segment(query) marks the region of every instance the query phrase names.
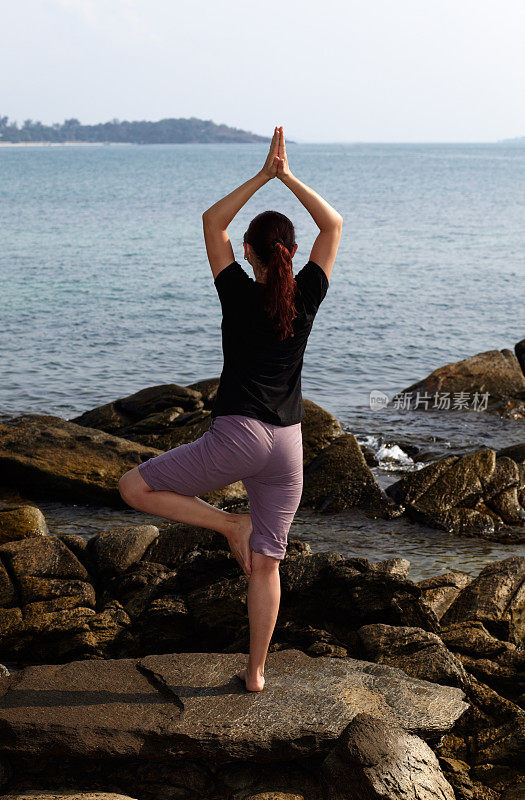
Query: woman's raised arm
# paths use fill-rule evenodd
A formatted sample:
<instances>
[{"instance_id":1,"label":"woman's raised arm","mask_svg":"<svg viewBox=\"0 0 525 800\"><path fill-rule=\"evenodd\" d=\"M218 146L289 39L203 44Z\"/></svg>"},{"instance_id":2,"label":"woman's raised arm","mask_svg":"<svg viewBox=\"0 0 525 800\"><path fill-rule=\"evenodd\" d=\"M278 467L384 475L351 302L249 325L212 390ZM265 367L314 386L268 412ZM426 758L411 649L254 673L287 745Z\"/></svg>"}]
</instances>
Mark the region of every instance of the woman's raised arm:
<instances>
[{"instance_id":1,"label":"woman's raised arm","mask_svg":"<svg viewBox=\"0 0 525 800\"><path fill-rule=\"evenodd\" d=\"M202 215L204 236L208 258L214 279L226 267L234 261L234 254L230 239L226 229L238 212L258 189L277 175L277 157L279 137L277 126L274 131L266 161L262 169L254 176L210 207Z\"/></svg>"},{"instance_id":2,"label":"woman's raised arm","mask_svg":"<svg viewBox=\"0 0 525 800\"><path fill-rule=\"evenodd\" d=\"M325 272L329 280L336 257L342 231L343 218L329 203L316 192L293 175L289 168L287 157L283 130L282 125L279 129L279 143L277 177L293 192L310 214L321 231L315 241L310 256L310 260L318 264Z\"/></svg>"}]
</instances>

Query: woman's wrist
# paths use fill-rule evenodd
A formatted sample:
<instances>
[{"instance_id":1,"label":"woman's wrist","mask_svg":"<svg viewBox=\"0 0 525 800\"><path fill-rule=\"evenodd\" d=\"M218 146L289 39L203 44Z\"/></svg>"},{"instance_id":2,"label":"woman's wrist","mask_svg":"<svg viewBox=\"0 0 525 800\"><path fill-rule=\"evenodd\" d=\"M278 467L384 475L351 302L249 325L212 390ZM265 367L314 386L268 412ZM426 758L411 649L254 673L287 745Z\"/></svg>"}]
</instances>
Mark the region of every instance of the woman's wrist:
<instances>
[{"instance_id":1,"label":"woman's wrist","mask_svg":"<svg viewBox=\"0 0 525 800\"><path fill-rule=\"evenodd\" d=\"M294 177L293 173L289 172L288 174L284 175L278 175L277 177L286 185L288 185L288 183L293 181L296 180L295 175Z\"/></svg>"},{"instance_id":2,"label":"woman's wrist","mask_svg":"<svg viewBox=\"0 0 525 800\"><path fill-rule=\"evenodd\" d=\"M272 176L268 175L263 169L257 173L255 177L261 181L261 185L268 182L268 181L272 180Z\"/></svg>"}]
</instances>

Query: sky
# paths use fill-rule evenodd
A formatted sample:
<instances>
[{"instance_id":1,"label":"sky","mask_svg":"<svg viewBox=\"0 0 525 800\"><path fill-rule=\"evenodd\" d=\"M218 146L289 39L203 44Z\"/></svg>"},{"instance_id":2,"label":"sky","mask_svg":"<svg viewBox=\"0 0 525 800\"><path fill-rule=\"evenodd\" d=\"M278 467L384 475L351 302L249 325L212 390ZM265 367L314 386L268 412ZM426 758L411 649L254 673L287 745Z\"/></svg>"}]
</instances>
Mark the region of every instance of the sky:
<instances>
[{"instance_id":1,"label":"sky","mask_svg":"<svg viewBox=\"0 0 525 800\"><path fill-rule=\"evenodd\" d=\"M300 142L485 142L525 135L525 0L286 0L273 4L234 0L19 0L3 4L0 34L0 113L21 124L27 118L50 124L74 117L87 124L112 120L156 120L168 117L197 117L269 136L275 125L283 125L287 138Z\"/></svg>"}]
</instances>

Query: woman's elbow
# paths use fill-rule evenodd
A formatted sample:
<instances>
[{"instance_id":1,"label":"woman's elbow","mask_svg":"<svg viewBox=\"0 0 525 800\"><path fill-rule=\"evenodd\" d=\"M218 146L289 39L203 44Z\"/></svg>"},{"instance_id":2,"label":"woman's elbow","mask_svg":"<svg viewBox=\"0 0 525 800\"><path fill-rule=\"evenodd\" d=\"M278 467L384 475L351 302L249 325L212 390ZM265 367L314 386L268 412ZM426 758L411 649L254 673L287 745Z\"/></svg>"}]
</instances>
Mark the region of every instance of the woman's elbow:
<instances>
[{"instance_id":1,"label":"woman's elbow","mask_svg":"<svg viewBox=\"0 0 525 800\"><path fill-rule=\"evenodd\" d=\"M217 227L216 223L217 221L212 212L211 209L207 209L202 215L202 222L204 227L211 226Z\"/></svg>"}]
</instances>

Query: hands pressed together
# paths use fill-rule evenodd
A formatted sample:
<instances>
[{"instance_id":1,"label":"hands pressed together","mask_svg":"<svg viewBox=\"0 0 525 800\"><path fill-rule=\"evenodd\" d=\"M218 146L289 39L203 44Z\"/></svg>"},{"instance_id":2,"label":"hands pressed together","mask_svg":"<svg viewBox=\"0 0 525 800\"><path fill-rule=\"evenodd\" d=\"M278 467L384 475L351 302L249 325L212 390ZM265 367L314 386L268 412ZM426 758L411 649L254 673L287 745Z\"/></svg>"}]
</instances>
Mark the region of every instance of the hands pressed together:
<instances>
[{"instance_id":1,"label":"hands pressed together","mask_svg":"<svg viewBox=\"0 0 525 800\"><path fill-rule=\"evenodd\" d=\"M261 171L265 176L271 179L276 178L282 179L291 175L288 163L286 151L284 135L282 126L278 127L276 125L266 161Z\"/></svg>"}]
</instances>

